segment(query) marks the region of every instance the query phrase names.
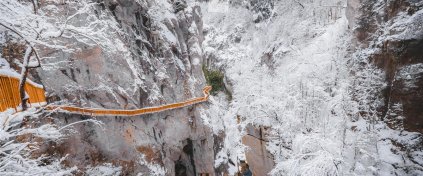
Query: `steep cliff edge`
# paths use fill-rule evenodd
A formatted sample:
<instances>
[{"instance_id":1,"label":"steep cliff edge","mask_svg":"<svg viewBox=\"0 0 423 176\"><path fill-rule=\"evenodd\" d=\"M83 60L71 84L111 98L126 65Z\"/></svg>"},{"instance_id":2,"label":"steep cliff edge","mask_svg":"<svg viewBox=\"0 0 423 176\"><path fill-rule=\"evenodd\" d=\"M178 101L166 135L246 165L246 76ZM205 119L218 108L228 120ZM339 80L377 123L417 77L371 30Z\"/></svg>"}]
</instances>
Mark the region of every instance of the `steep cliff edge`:
<instances>
[{"instance_id":1,"label":"steep cliff edge","mask_svg":"<svg viewBox=\"0 0 423 176\"><path fill-rule=\"evenodd\" d=\"M350 0L350 14L349 19L351 27L356 37L356 43L359 50L368 50L369 54L368 58L370 62L385 72L387 86L384 90L384 106L379 109L384 121L390 124L392 128L397 128L409 131L422 132L423 128L423 112L421 107L423 98L422 95L423 71L422 62L423 31L422 27L423 21L422 9L423 3L418 1L400 1L378 2L365 2ZM361 4L360 7L353 4Z\"/></svg>"},{"instance_id":2,"label":"steep cliff edge","mask_svg":"<svg viewBox=\"0 0 423 176\"><path fill-rule=\"evenodd\" d=\"M386 164L380 164L375 160L381 173L389 175L397 174L420 175L423 170L422 153L423 145L422 141L423 119L422 103L423 79L423 54L421 49L423 45L423 3L419 1L369 1L348 0L348 16L350 27L354 35L352 49L352 61L356 63L351 65L351 74L356 78L353 96L359 104L360 116L369 119L370 124L382 124L375 128L377 141L375 150L379 154L379 159ZM362 158L365 154L358 152L357 158Z\"/></svg>"},{"instance_id":3,"label":"steep cliff edge","mask_svg":"<svg viewBox=\"0 0 423 176\"><path fill-rule=\"evenodd\" d=\"M36 45L42 60L41 67L31 71L30 78L40 82L45 86L49 103L58 104L69 104L82 107L124 109L134 109L183 101L190 98L202 96L202 88L206 85L202 69L202 53L203 29L201 9L197 6L192 6L183 1L165 1L100 0L102 1L82 2L36 1L34 5L37 13L58 21L65 19L63 36L46 41L51 45ZM96 117L105 124L99 126L83 123L74 125L74 130L68 131L71 135L57 144L46 143L39 152L67 158L61 163L68 167L77 166L83 174L88 168L111 163L116 167L121 167L121 174L149 173L159 175L196 175L200 173L214 174L214 138L209 128L202 123L202 118L207 118L207 113L202 112L208 107L207 103L190 107L154 114L135 117ZM53 123L62 126L93 117L54 112L44 114L53 119ZM65 47L58 49L49 46L64 43ZM28 6L28 10L32 8L32 3L21 2ZM17 57L10 57L9 62L13 64ZM81 40L70 34L77 33Z\"/></svg>"},{"instance_id":4,"label":"steep cliff edge","mask_svg":"<svg viewBox=\"0 0 423 176\"><path fill-rule=\"evenodd\" d=\"M60 57L56 60L49 62L63 62L73 67L50 71L40 70L40 77L49 92L59 97L81 106L126 109L130 109L176 102L201 95L201 89L206 83L201 69L202 61L202 29L201 12L199 8L190 6L174 7L166 1L105 1L99 3L97 8L99 15L105 15L117 22L120 31L105 31L116 46L122 48L121 52L108 52L95 45L80 51L74 55ZM77 127L79 134L68 139L57 148L64 154L68 154L67 165L76 165L82 167L104 162L109 162L123 166L123 173L148 173L155 170L144 165L153 164L165 169L157 174L195 175L199 173L213 173L213 139L207 127L202 124L200 111L206 104L192 107L150 115L125 118L101 117L97 118L106 124L100 128L91 126L81 126ZM72 115L63 118L66 114L57 114L57 121L67 122L86 118ZM140 155L145 155L143 160Z\"/></svg>"}]
</instances>

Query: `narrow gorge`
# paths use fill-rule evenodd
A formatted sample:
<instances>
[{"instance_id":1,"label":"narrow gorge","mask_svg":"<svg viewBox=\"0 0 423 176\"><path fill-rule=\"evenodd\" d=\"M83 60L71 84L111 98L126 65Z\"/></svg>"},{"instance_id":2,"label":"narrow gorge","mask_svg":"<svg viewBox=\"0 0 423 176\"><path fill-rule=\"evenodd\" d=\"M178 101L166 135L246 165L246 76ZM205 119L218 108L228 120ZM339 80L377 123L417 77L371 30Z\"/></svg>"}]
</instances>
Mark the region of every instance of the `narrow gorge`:
<instances>
[{"instance_id":1,"label":"narrow gorge","mask_svg":"<svg viewBox=\"0 0 423 176\"><path fill-rule=\"evenodd\" d=\"M330 175L423 175L423 0L290 0L286 1L274 0L0 0L0 175L120 175L199 176Z\"/></svg>"}]
</instances>

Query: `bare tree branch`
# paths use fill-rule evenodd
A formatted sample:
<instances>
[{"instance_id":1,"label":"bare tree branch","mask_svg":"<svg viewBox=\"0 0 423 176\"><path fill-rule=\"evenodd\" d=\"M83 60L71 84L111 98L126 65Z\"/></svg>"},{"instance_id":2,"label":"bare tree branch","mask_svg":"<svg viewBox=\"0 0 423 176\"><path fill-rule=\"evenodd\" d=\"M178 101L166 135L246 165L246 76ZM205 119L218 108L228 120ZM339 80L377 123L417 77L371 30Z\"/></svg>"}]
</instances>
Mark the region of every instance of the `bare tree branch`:
<instances>
[{"instance_id":1,"label":"bare tree branch","mask_svg":"<svg viewBox=\"0 0 423 176\"><path fill-rule=\"evenodd\" d=\"M305 6L296 0L293 1L297 3L303 8L304 10Z\"/></svg>"},{"instance_id":2,"label":"bare tree branch","mask_svg":"<svg viewBox=\"0 0 423 176\"><path fill-rule=\"evenodd\" d=\"M25 42L27 46L21 69L21 75L19 87L20 96L22 104L22 110L26 110L26 105L27 99L24 88L29 70L34 68L41 67L41 57L37 49L40 46L55 50L60 50L66 52L73 52L83 45L93 46L97 45L109 51L116 50L115 42L108 35L105 31L116 31L121 29L116 27L117 23L114 19L96 15L93 10L98 3L93 3L82 0L71 1L71 9L65 11L64 15L57 12L58 16L51 15L46 17L46 13L50 10L39 7L38 0L29 0L30 3L22 2L18 0L10 0L7 2L0 2L0 14L6 14L0 17L0 25L15 34ZM78 20L73 20L81 17L84 17L88 23L80 24ZM74 40L78 42L65 42L70 40ZM36 63L30 60L36 58Z\"/></svg>"}]
</instances>

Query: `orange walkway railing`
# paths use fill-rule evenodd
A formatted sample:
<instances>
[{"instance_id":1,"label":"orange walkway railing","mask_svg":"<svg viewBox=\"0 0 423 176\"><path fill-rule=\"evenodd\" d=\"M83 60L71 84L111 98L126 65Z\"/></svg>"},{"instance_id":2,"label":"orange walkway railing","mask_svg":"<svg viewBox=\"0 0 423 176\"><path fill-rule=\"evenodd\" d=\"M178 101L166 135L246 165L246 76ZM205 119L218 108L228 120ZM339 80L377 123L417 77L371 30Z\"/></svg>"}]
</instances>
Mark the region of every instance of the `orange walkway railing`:
<instances>
[{"instance_id":1,"label":"orange walkway railing","mask_svg":"<svg viewBox=\"0 0 423 176\"><path fill-rule=\"evenodd\" d=\"M75 114L80 114L94 116L133 116L138 115L149 114L173 109L180 108L207 101L209 97L209 91L211 90L211 86L207 86L203 88L204 97L190 99L182 102L158 106L154 107L150 107L139 109L129 110L107 109L83 108L79 107L71 106L47 105L46 109L51 111L55 110L60 111L67 112ZM0 113L10 108L14 108L16 112L20 110L18 108L21 102L19 91L19 75L15 73L7 73L7 74L0 72ZM29 102L30 107L39 107L46 104L45 90L44 92L43 86L37 84L29 80L25 84L25 90L29 97L28 104Z\"/></svg>"},{"instance_id":2,"label":"orange walkway railing","mask_svg":"<svg viewBox=\"0 0 423 176\"><path fill-rule=\"evenodd\" d=\"M0 72L0 112L4 111L11 108L15 109L15 111L19 111L18 107L21 103L19 89L19 85L20 79L18 73L7 73L7 74ZM35 83L29 80L25 84L24 88L26 93L29 97L28 103L30 107L37 107L42 106L46 104L46 99L44 90L42 86Z\"/></svg>"},{"instance_id":3,"label":"orange walkway railing","mask_svg":"<svg viewBox=\"0 0 423 176\"><path fill-rule=\"evenodd\" d=\"M132 116L148 114L159 112L167 110L175 109L184 107L203 102L207 101L209 97L209 91L211 90L211 86L207 86L203 88L203 90L204 96L202 97L190 99L182 102L164 105L154 107L150 107L139 109L129 110L107 109L84 108L71 106L62 106L50 105L45 109L52 110L56 110L65 112L69 112L74 114L78 114L94 116Z\"/></svg>"}]
</instances>

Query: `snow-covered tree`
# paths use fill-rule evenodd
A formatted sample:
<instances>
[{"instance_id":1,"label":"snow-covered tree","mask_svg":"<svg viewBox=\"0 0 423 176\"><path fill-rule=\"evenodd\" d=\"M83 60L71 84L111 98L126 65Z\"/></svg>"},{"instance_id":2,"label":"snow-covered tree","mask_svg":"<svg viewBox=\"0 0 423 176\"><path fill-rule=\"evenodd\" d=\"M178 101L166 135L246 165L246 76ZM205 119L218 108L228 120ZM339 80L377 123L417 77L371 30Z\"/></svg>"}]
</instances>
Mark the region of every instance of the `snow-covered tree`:
<instances>
[{"instance_id":1,"label":"snow-covered tree","mask_svg":"<svg viewBox=\"0 0 423 176\"><path fill-rule=\"evenodd\" d=\"M90 46L96 45L108 50L112 51L116 48L110 38L106 34L105 30L112 31L117 31L117 23L109 18L105 17L105 13L97 13L101 10L99 3L81 0L73 1L68 0L62 1L39 1L35 0L25 1L11 0L9 1L0 1L0 26L9 32L10 35L19 43L24 43L26 49L20 62L20 81L19 88L22 110L26 110L28 97L25 95L24 84L27 78L29 69L41 67L43 59L48 58L46 54L42 55L40 50L60 51L70 53L77 51L82 47L80 43ZM79 42L79 45L74 44Z\"/></svg>"},{"instance_id":2,"label":"snow-covered tree","mask_svg":"<svg viewBox=\"0 0 423 176\"><path fill-rule=\"evenodd\" d=\"M40 120L43 115L42 112L33 108L29 108L27 111L15 113L7 112L0 113L1 118L0 119L0 175L72 175L72 173L78 169L75 167L67 168L63 167L61 163L66 157L60 158L52 158L44 155L38 156L40 154L37 151L42 144L49 142L59 143L66 137L66 133L71 134L73 125L80 123L92 122L101 126L101 123L95 120L87 120L75 122L62 127L47 123L36 125L32 122Z\"/></svg>"},{"instance_id":3,"label":"snow-covered tree","mask_svg":"<svg viewBox=\"0 0 423 176\"><path fill-rule=\"evenodd\" d=\"M60 162L66 158L53 158L39 154L38 148L42 143L49 142L59 143L68 134L74 134L69 131L74 124L79 123L91 122L99 124L97 120L86 120L77 122L61 127L48 123L40 123L43 125L36 125L32 123L49 117L40 109L28 108L27 103L28 98L25 92L24 87L30 69L42 67L52 52L73 53L82 49L87 46L98 46L113 53L116 47L112 40L105 31L118 31L117 23L112 19L106 16L107 11L103 13L99 13L102 9L99 3L90 1L79 0L49 1L27 0L1 0L0 5L0 30L9 40L2 42L10 42L25 46L24 52L16 54L23 58L14 58L5 65L16 64L20 67L20 83L19 88L22 112L13 113L8 111L0 113L0 175L72 175L77 168L64 168Z\"/></svg>"}]
</instances>

